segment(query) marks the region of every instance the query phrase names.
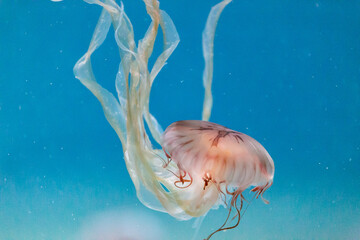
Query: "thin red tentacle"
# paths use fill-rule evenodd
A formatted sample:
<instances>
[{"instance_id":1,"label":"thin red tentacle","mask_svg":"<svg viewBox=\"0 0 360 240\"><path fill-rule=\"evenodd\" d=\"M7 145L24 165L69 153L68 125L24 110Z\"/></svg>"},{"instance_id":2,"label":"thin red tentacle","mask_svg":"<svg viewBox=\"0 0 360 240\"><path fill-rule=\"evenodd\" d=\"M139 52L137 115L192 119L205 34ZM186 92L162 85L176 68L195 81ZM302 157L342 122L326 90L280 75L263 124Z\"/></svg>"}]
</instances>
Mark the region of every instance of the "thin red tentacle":
<instances>
[{"instance_id":1,"label":"thin red tentacle","mask_svg":"<svg viewBox=\"0 0 360 240\"><path fill-rule=\"evenodd\" d=\"M243 199L242 192L241 190L237 190L232 193L233 197L231 201L229 212L225 221L223 225L215 231L208 236L205 240L209 240L214 234L218 232L235 228L239 225L241 218L241 210L243 206ZM237 212L237 213L232 219L232 220L236 217L238 218L237 222L232 226L228 227L224 227L227 223L231 214L232 208L235 208ZM241 203L240 207L237 207L237 200L240 195L241 197L240 199ZM228 193L228 189L226 187L226 189Z\"/></svg>"}]
</instances>

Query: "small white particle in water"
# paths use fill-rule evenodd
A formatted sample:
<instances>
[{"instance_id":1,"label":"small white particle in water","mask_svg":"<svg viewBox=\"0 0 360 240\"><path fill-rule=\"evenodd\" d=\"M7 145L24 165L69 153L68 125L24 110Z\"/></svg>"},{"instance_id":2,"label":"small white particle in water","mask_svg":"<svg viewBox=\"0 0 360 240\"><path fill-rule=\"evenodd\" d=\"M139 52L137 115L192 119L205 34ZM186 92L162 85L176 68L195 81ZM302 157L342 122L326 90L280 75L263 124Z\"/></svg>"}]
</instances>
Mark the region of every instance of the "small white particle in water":
<instances>
[{"instance_id":1,"label":"small white particle in water","mask_svg":"<svg viewBox=\"0 0 360 240\"><path fill-rule=\"evenodd\" d=\"M52 200L51 203L54 204L54 200Z\"/></svg>"},{"instance_id":2,"label":"small white particle in water","mask_svg":"<svg viewBox=\"0 0 360 240\"><path fill-rule=\"evenodd\" d=\"M59 70L59 66L57 66L56 69Z\"/></svg>"},{"instance_id":3,"label":"small white particle in water","mask_svg":"<svg viewBox=\"0 0 360 240\"><path fill-rule=\"evenodd\" d=\"M321 165L321 162L317 163L320 165Z\"/></svg>"},{"instance_id":4,"label":"small white particle in water","mask_svg":"<svg viewBox=\"0 0 360 240\"><path fill-rule=\"evenodd\" d=\"M58 51L61 53L63 53L63 50L61 49Z\"/></svg>"},{"instance_id":5,"label":"small white particle in water","mask_svg":"<svg viewBox=\"0 0 360 240\"><path fill-rule=\"evenodd\" d=\"M183 83L184 81L185 80L180 80L180 83Z\"/></svg>"},{"instance_id":6,"label":"small white particle in water","mask_svg":"<svg viewBox=\"0 0 360 240\"><path fill-rule=\"evenodd\" d=\"M54 84L51 82L48 84L52 86Z\"/></svg>"},{"instance_id":7,"label":"small white particle in water","mask_svg":"<svg viewBox=\"0 0 360 240\"><path fill-rule=\"evenodd\" d=\"M336 88L338 88L338 85L335 85Z\"/></svg>"},{"instance_id":8,"label":"small white particle in water","mask_svg":"<svg viewBox=\"0 0 360 240\"><path fill-rule=\"evenodd\" d=\"M18 108L20 111L22 109L21 105L19 105Z\"/></svg>"},{"instance_id":9,"label":"small white particle in water","mask_svg":"<svg viewBox=\"0 0 360 240\"><path fill-rule=\"evenodd\" d=\"M318 8L319 7L319 3L315 3L315 6Z\"/></svg>"},{"instance_id":10,"label":"small white particle in water","mask_svg":"<svg viewBox=\"0 0 360 240\"><path fill-rule=\"evenodd\" d=\"M293 151L293 148L291 146L290 150Z\"/></svg>"},{"instance_id":11,"label":"small white particle in water","mask_svg":"<svg viewBox=\"0 0 360 240\"><path fill-rule=\"evenodd\" d=\"M326 167L326 170L330 169L328 168L330 167Z\"/></svg>"},{"instance_id":12,"label":"small white particle in water","mask_svg":"<svg viewBox=\"0 0 360 240\"><path fill-rule=\"evenodd\" d=\"M40 188L43 189L43 186L41 184Z\"/></svg>"},{"instance_id":13,"label":"small white particle in water","mask_svg":"<svg viewBox=\"0 0 360 240\"><path fill-rule=\"evenodd\" d=\"M247 130L250 128L246 127L246 131Z\"/></svg>"},{"instance_id":14,"label":"small white particle in water","mask_svg":"<svg viewBox=\"0 0 360 240\"><path fill-rule=\"evenodd\" d=\"M12 153L8 153L8 156L12 155L10 154Z\"/></svg>"},{"instance_id":15,"label":"small white particle in water","mask_svg":"<svg viewBox=\"0 0 360 240\"><path fill-rule=\"evenodd\" d=\"M7 182L7 178L5 176L4 181L5 182Z\"/></svg>"},{"instance_id":16,"label":"small white particle in water","mask_svg":"<svg viewBox=\"0 0 360 240\"><path fill-rule=\"evenodd\" d=\"M64 0L62 0L50 0L53 2L60 2Z\"/></svg>"},{"instance_id":17,"label":"small white particle in water","mask_svg":"<svg viewBox=\"0 0 360 240\"><path fill-rule=\"evenodd\" d=\"M30 210L28 210L28 214L31 214L33 212Z\"/></svg>"},{"instance_id":18,"label":"small white particle in water","mask_svg":"<svg viewBox=\"0 0 360 240\"><path fill-rule=\"evenodd\" d=\"M349 158L349 162L353 161L352 160L352 158Z\"/></svg>"},{"instance_id":19,"label":"small white particle in water","mask_svg":"<svg viewBox=\"0 0 360 240\"><path fill-rule=\"evenodd\" d=\"M63 150L65 148L61 147L60 146L60 150Z\"/></svg>"},{"instance_id":20,"label":"small white particle in water","mask_svg":"<svg viewBox=\"0 0 360 240\"><path fill-rule=\"evenodd\" d=\"M45 150L48 148L45 146L42 148Z\"/></svg>"}]
</instances>

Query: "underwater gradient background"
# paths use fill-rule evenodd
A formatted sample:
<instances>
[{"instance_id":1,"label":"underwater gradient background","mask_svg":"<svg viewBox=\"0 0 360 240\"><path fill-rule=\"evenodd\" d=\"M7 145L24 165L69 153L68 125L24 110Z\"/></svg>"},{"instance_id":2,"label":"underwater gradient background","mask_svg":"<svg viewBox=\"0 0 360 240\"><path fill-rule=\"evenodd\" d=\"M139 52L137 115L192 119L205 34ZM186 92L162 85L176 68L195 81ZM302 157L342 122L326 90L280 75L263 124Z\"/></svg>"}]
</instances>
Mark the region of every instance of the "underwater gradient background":
<instances>
[{"instance_id":1,"label":"underwater gradient background","mask_svg":"<svg viewBox=\"0 0 360 240\"><path fill-rule=\"evenodd\" d=\"M214 235L213 239L360 239L360 2L353 0L344 1L266 0L234 0L224 11L220 19L215 40L214 79L213 85L214 105L211 121L224 125L252 136L265 146L275 162L275 175L273 187L264 194L271 204L265 205L261 200L253 201L237 229ZM0 0L0 240L87 240L96 235L115 237L127 231L134 234L144 231L147 236L136 236L138 240L152 239L177 240L191 239L194 235L193 220L181 222L166 214L147 209L137 200L134 188L124 165L120 141L106 120L100 105L94 96L74 78L72 70L74 64L86 51L102 8L77 0L67 0L57 3L46 0ZM200 119L203 99L202 74L204 65L201 46L201 34L211 7L220 1L190 0L162 0L160 6L172 17L180 36L180 44L156 80L151 95L151 110L164 128L174 121L185 119ZM114 81L119 59L111 29L105 44L93 55L94 70L99 82L114 93ZM150 21L141 0L124 0L125 9L134 26L136 39L141 39ZM201 226L197 239L202 239L221 225L226 217L227 210L221 207L209 212ZM161 40L156 45L155 56L161 49Z\"/></svg>"}]
</instances>

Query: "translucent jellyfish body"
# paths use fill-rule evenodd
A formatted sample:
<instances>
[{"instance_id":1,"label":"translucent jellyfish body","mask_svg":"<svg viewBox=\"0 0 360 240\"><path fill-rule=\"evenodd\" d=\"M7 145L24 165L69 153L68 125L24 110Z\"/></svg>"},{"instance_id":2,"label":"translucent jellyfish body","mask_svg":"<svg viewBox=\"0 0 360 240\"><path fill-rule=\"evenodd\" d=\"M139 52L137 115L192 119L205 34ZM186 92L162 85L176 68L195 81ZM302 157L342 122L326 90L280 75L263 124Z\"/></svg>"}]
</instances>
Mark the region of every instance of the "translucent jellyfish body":
<instances>
[{"instance_id":1,"label":"translucent jellyfish body","mask_svg":"<svg viewBox=\"0 0 360 240\"><path fill-rule=\"evenodd\" d=\"M272 181L274 174L274 164L272 159L263 146L254 139L242 133L234 131L223 126L206 121L189 120L175 122L168 127L163 134L162 145L170 159L176 163L180 171L185 172L193 178L204 179L204 189L210 181L219 185L223 184L244 190L252 185L258 185L264 187Z\"/></svg>"},{"instance_id":2,"label":"translucent jellyfish body","mask_svg":"<svg viewBox=\"0 0 360 240\"><path fill-rule=\"evenodd\" d=\"M237 211L236 215L238 219L237 223L230 227L224 227L228 219L225 221L224 225L215 232L236 227L239 224L244 198L242 194L244 190L251 186L256 186L253 190L256 197L261 196L272 184L274 173L274 164L272 159L263 146L254 139L247 135L227 128L217 124L205 121L191 120L174 122L166 129L163 135L162 142L163 149L169 161L175 162L178 168L177 176L179 180L175 181L173 185L183 188L191 187L192 183L203 184L203 192L208 188L214 188L217 193L224 196L223 202L227 206L226 195L230 195L231 199L228 218L233 207ZM196 186L192 195L196 195L196 192L201 191L199 186ZM239 207L237 201L239 196L241 197ZM264 203L269 203L264 198ZM213 196L215 200L218 196Z\"/></svg>"},{"instance_id":3,"label":"translucent jellyfish body","mask_svg":"<svg viewBox=\"0 0 360 240\"><path fill-rule=\"evenodd\" d=\"M211 114L212 104L213 48L216 25L223 10L232 0L223 0L212 8L208 17L204 31L202 44L205 63L203 82L205 90L202 121L182 121L173 123L164 133L156 118L150 112L150 93L154 80L180 41L174 24L165 11L160 9L158 0L143 0L151 22L143 38L135 42L133 27L125 12L123 4L119 5L113 0L84 0L85 2L98 5L103 8L88 49L74 67L75 77L94 94L101 104L106 118L119 137L122 145L126 167L136 189L138 199L146 206L152 209L165 212L180 220L203 216L212 208L216 208L220 204L229 205L225 197L230 196L229 216L232 209L236 209L238 220L234 226L228 227L221 226L218 231L235 227L238 223L243 202L242 191L253 184L256 197L260 196L271 185L274 172L274 164L265 149L256 141L250 137L213 123L207 122ZM111 24L121 60L115 79L116 96L102 86L97 81L92 69L91 56L101 46L108 34ZM153 54L154 43L159 31L162 31L163 41L163 50L155 59L153 66L149 67L149 59ZM154 139L164 149L156 149L150 139Z\"/></svg>"}]
</instances>

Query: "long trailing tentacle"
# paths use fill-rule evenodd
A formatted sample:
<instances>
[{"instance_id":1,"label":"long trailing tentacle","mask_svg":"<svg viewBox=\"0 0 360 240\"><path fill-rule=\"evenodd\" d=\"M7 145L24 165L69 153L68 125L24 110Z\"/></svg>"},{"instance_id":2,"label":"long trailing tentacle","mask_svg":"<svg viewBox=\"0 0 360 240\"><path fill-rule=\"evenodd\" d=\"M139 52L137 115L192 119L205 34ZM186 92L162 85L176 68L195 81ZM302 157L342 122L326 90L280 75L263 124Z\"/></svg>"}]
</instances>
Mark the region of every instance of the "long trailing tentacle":
<instances>
[{"instance_id":1,"label":"long trailing tentacle","mask_svg":"<svg viewBox=\"0 0 360 240\"><path fill-rule=\"evenodd\" d=\"M240 205L238 208L237 204L237 200L239 196L242 196L242 191L240 190L238 190L231 194L233 195L230 206L228 214L226 219L222 226L220 227L215 231L210 234L205 240L209 240L214 234L221 231L228 230L235 228L239 225L241 218L241 210L243 206L243 197L240 198ZM237 217L237 221L234 225L229 227L225 227L225 226L227 223L231 214L233 208L235 208L236 212L237 212L235 216L231 219L233 220L236 216Z\"/></svg>"},{"instance_id":2,"label":"long trailing tentacle","mask_svg":"<svg viewBox=\"0 0 360 240\"><path fill-rule=\"evenodd\" d=\"M205 239L203 240L208 240L216 233L222 231L223 228L226 224L231 214L232 208L233 206L231 205L226 219L222 226L215 231L213 232Z\"/></svg>"},{"instance_id":3,"label":"long trailing tentacle","mask_svg":"<svg viewBox=\"0 0 360 240\"><path fill-rule=\"evenodd\" d=\"M221 14L223 10L232 0L224 0L219 3L212 8L207 20L205 28L203 32L202 38L203 54L205 62L205 66L203 74L203 83L205 90L205 95L204 99L202 116L202 120L208 121L210 117L213 101L211 89L212 82L213 76L213 57L214 39L217 23Z\"/></svg>"},{"instance_id":4,"label":"long trailing tentacle","mask_svg":"<svg viewBox=\"0 0 360 240\"><path fill-rule=\"evenodd\" d=\"M226 186L226 193L233 196L231 202L229 212L225 221L222 226L212 233L205 239L203 240L208 240L216 233L222 231L233 229L237 227L239 225L241 218L243 218L248 208L254 199L258 197L255 197L259 194L257 193L254 194L250 201L247 201L242 194L243 190L239 189L235 190L234 192L230 192ZM236 218L238 219L237 220L235 224L229 227L225 227L228 221L231 214L233 208L235 208L236 212L235 216L230 220L234 220ZM248 202L243 212L241 213L242 210L244 205L244 201ZM237 205L238 199L240 195L240 206ZM266 186L268 187L267 188L271 186L271 184L270 184Z\"/></svg>"},{"instance_id":5,"label":"long trailing tentacle","mask_svg":"<svg viewBox=\"0 0 360 240\"><path fill-rule=\"evenodd\" d=\"M156 77L179 42L179 38L175 27L171 19L165 12L160 10L158 0L144 0L149 15L152 19L148 31L136 47L132 25L125 12L122 4L118 5L114 0L84 0L89 3L100 5L103 9L89 47L87 51L74 67L74 74L100 101L107 119L120 138L123 147L125 163L131 178L135 186L138 198L146 206L155 210L167 212L177 218L184 220L192 217L179 204L179 196L175 194L178 188L171 185L172 176L162 168L159 157L155 155L156 151L151 145L148 134L145 130L144 117L154 141L160 142L162 130L155 118L150 114L148 105L149 101L151 85ZM114 36L117 43L121 61L116 76L115 84L117 97L98 83L92 70L91 57L95 50L101 46L108 34L111 24L115 32ZM164 42L163 40L164 49L157 59L151 71L148 68L148 60L151 55L159 24L163 32ZM167 191L161 186L167 186Z\"/></svg>"}]
</instances>

